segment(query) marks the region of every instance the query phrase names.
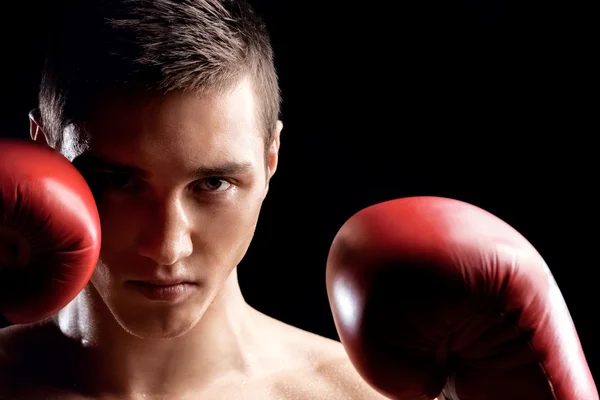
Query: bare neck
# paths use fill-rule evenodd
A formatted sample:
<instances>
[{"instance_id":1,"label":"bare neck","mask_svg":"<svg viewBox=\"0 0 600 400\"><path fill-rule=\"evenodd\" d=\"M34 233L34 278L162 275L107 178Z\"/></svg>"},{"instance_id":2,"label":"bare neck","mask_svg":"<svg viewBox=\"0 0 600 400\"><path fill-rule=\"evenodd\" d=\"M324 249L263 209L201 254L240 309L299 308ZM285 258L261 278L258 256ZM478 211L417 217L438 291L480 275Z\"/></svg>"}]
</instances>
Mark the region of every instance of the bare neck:
<instances>
[{"instance_id":1,"label":"bare neck","mask_svg":"<svg viewBox=\"0 0 600 400\"><path fill-rule=\"evenodd\" d=\"M84 384L92 391L112 392L128 396L143 394L155 394L182 395L200 391L211 385L259 376L276 367L270 360L277 359L278 343L274 336L268 334L268 318L251 308L244 300L237 279L237 274L234 270L222 289L197 325L184 335L171 339L154 340L140 339L128 333L116 322L93 287L89 286L66 308L57 315L56 321L62 332L85 348L81 369L86 367L93 378Z\"/></svg>"}]
</instances>

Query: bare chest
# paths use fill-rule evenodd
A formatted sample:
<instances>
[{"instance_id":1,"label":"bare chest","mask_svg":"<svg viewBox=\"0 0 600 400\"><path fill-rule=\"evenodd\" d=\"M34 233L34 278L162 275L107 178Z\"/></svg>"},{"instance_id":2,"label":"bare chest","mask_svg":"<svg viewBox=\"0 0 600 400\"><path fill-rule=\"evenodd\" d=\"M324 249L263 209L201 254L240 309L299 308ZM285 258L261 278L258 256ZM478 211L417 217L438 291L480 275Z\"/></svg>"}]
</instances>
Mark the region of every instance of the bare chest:
<instances>
[{"instance_id":1,"label":"bare chest","mask_svg":"<svg viewBox=\"0 0 600 400\"><path fill-rule=\"evenodd\" d=\"M367 399L380 400L382 397L365 389L364 385L353 385L346 381L329 380L321 376L287 376L253 382L249 382L225 385L217 385L199 391L184 393L167 393L160 395L141 394L126 396L119 394L81 394L75 389L60 389L49 387L22 387L11 390L7 393L0 393L0 400L175 400L311 400L318 399L322 400L357 399Z\"/></svg>"},{"instance_id":2,"label":"bare chest","mask_svg":"<svg viewBox=\"0 0 600 400\"><path fill-rule=\"evenodd\" d=\"M209 390L198 393L165 395L137 395L126 397L119 395L102 394L96 395L84 395L73 392L43 389L39 390L30 390L10 393L7 397L0 396L0 400L172 400L176 399L181 400L313 400L317 398L324 400L331 399L352 398L350 393L343 394L334 390L323 390L323 388L308 387L287 387L283 385L279 387L254 387L246 389L240 388L228 388L217 390Z\"/></svg>"}]
</instances>

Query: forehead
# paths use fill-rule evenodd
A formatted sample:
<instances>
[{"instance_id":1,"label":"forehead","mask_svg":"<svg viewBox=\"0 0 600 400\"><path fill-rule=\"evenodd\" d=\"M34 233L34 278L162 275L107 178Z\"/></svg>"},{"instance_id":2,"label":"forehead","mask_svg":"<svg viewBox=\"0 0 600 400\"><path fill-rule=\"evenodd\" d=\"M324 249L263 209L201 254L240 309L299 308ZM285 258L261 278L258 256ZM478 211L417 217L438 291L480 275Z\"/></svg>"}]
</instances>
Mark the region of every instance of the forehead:
<instances>
[{"instance_id":1,"label":"forehead","mask_svg":"<svg viewBox=\"0 0 600 400\"><path fill-rule=\"evenodd\" d=\"M110 97L96 108L84 126L84 130L90 153L109 158L116 162L131 163L131 159L141 166L149 168L158 167L167 162L172 165L177 161L209 164L241 159L248 163L251 158L262 158L263 140L257 115L257 104L254 92L246 80L232 89L222 93L202 96L191 92L172 92L166 95L127 95Z\"/></svg>"}]
</instances>

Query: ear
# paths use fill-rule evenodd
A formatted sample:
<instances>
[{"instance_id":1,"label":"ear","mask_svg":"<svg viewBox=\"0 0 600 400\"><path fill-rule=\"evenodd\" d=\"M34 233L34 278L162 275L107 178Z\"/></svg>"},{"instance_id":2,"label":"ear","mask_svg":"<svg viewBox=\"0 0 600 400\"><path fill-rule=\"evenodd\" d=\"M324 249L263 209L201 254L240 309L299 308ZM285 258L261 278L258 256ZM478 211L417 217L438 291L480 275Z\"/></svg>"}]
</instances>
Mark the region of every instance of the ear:
<instances>
[{"instance_id":1,"label":"ear","mask_svg":"<svg viewBox=\"0 0 600 400\"><path fill-rule=\"evenodd\" d=\"M37 143L42 145L49 146L46 134L42 127L41 121L41 117L40 113L38 109L33 109L35 110L30 111L29 115L30 127L30 135L33 141Z\"/></svg>"},{"instance_id":2,"label":"ear","mask_svg":"<svg viewBox=\"0 0 600 400\"><path fill-rule=\"evenodd\" d=\"M280 138L283 125L282 121L277 121L275 131L273 132L271 145L269 147L267 157L267 182L266 186L265 195L268 193L270 180L273 176L277 169L279 156L280 142Z\"/></svg>"}]
</instances>

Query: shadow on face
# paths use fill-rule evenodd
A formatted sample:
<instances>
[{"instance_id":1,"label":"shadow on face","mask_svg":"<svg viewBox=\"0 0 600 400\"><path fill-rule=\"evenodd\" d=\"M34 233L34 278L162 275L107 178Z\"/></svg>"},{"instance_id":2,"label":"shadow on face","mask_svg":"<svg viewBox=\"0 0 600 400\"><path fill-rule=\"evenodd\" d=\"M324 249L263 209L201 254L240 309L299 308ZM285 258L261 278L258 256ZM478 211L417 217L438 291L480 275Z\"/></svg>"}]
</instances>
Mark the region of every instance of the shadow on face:
<instances>
[{"instance_id":1,"label":"shadow on face","mask_svg":"<svg viewBox=\"0 0 600 400\"><path fill-rule=\"evenodd\" d=\"M247 81L242 81L235 89L221 94L201 97L191 93L174 92L166 96L126 96L113 98L98 107L84 126L84 132L65 132L74 135L85 135L85 140L75 138L64 143L86 143L74 157L74 163L84 175L95 195L101 216L103 240L100 260L91 281L93 295L104 303L124 329L139 337L173 337L185 333L198 322L233 270L244 256L253 237L262 203L268 191L268 181L276 169L279 143L279 130L270 148L265 169L265 147L254 92ZM147 285L175 281L185 282L185 288L174 293L158 292Z\"/></svg>"}]
</instances>

